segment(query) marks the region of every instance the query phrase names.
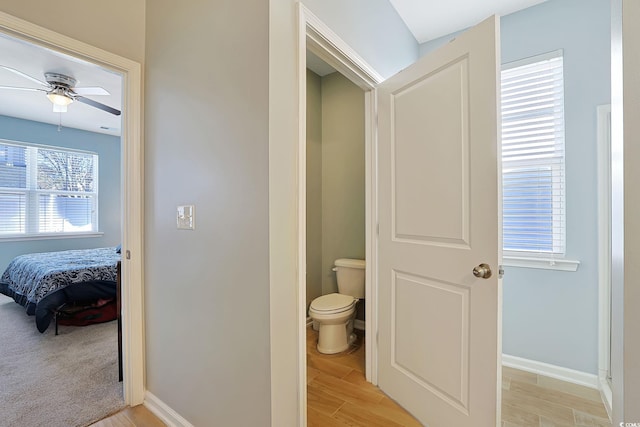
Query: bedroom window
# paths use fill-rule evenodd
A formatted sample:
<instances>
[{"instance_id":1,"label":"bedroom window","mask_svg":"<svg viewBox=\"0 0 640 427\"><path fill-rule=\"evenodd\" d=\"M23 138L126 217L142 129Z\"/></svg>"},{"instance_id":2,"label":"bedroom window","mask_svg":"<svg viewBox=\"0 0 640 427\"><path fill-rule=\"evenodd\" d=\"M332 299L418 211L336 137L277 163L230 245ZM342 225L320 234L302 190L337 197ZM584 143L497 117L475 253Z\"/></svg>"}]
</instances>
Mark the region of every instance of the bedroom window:
<instances>
[{"instance_id":1,"label":"bedroom window","mask_svg":"<svg viewBox=\"0 0 640 427\"><path fill-rule=\"evenodd\" d=\"M536 255L563 256L565 252L566 229L565 190L565 162L563 61L562 50L507 64L503 67L501 89L502 115L503 224L503 247L505 255L526 256Z\"/></svg>"},{"instance_id":2,"label":"bedroom window","mask_svg":"<svg viewBox=\"0 0 640 427\"><path fill-rule=\"evenodd\" d=\"M87 233L97 232L98 176L98 154L50 147L20 144L7 141L0 141L0 238Z\"/></svg>"}]
</instances>

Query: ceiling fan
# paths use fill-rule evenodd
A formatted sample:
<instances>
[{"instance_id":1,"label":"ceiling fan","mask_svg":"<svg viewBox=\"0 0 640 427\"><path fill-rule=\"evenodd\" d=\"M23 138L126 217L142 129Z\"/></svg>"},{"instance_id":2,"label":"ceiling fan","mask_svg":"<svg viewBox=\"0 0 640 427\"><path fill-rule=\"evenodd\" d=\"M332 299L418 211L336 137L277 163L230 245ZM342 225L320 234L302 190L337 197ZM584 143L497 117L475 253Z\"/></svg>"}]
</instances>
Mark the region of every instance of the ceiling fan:
<instances>
[{"instance_id":1,"label":"ceiling fan","mask_svg":"<svg viewBox=\"0 0 640 427\"><path fill-rule=\"evenodd\" d=\"M117 116L121 114L121 111L101 103L85 97L88 95L110 95L110 93L103 88L99 87L75 87L76 79L72 77L58 73L48 72L44 74L46 82L40 80L8 66L0 65L1 68L14 73L43 86L43 88L4 86L0 85L0 89L7 89L29 91L38 91L45 92L47 97L53 104L53 112L66 112L68 105L75 101L77 101L112 114Z\"/></svg>"}]
</instances>

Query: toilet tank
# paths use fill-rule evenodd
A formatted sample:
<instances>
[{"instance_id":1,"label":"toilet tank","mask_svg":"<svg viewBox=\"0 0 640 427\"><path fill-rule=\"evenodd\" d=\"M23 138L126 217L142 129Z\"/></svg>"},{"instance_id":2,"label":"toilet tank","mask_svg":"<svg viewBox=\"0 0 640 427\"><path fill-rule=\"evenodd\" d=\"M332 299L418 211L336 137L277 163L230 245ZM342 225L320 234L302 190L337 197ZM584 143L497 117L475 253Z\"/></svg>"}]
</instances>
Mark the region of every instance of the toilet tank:
<instances>
[{"instance_id":1,"label":"toilet tank","mask_svg":"<svg viewBox=\"0 0 640 427\"><path fill-rule=\"evenodd\" d=\"M335 268L337 279L338 291L340 294L349 295L362 300L365 296L365 260L355 259L348 259L344 258L335 260Z\"/></svg>"}]
</instances>

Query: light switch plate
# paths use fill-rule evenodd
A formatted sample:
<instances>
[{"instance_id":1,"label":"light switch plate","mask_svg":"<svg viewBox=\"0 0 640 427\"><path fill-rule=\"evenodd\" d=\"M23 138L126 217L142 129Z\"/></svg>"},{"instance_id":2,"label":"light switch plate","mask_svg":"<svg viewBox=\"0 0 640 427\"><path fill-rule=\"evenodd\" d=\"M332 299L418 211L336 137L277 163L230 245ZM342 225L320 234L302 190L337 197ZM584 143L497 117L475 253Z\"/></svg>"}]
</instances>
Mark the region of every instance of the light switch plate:
<instances>
[{"instance_id":1,"label":"light switch plate","mask_svg":"<svg viewBox=\"0 0 640 427\"><path fill-rule=\"evenodd\" d=\"M177 228L185 230L193 230L195 227L195 209L194 205L181 205L177 207Z\"/></svg>"}]
</instances>

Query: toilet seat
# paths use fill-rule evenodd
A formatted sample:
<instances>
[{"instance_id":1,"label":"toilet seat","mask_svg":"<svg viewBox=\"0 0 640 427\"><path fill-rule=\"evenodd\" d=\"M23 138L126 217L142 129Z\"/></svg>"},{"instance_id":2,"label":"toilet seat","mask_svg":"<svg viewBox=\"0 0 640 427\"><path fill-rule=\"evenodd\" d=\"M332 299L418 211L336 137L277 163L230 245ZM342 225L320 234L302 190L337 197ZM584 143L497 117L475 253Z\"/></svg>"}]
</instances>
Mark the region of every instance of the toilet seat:
<instances>
[{"instance_id":1,"label":"toilet seat","mask_svg":"<svg viewBox=\"0 0 640 427\"><path fill-rule=\"evenodd\" d=\"M310 310L323 315L338 314L352 309L356 304L358 300L352 296L336 293L332 293L317 298L313 300L310 306Z\"/></svg>"}]
</instances>

